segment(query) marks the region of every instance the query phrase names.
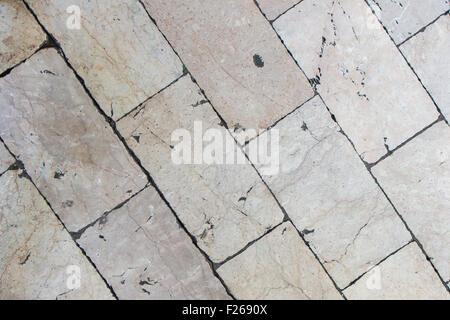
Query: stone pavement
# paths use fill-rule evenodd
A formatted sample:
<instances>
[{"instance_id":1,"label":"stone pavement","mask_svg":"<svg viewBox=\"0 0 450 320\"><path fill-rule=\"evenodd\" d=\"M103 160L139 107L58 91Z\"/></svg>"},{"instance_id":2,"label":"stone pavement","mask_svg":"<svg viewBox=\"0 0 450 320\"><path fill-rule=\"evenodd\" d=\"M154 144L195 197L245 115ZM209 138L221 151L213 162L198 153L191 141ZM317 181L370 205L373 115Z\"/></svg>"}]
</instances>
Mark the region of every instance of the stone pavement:
<instances>
[{"instance_id":1,"label":"stone pavement","mask_svg":"<svg viewBox=\"0 0 450 320\"><path fill-rule=\"evenodd\" d=\"M136 0L0 0L0 299L450 299L450 57L450 1L446 0L194 0L190 1ZM268 172L261 155L252 152L271 140L271 159L277 159L275 171ZM221 138L228 146L222 156L232 162L220 163L217 148L207 157L204 152ZM177 164L174 153L189 161ZM190 146L194 145L192 154L179 145Z\"/></svg>"}]
</instances>

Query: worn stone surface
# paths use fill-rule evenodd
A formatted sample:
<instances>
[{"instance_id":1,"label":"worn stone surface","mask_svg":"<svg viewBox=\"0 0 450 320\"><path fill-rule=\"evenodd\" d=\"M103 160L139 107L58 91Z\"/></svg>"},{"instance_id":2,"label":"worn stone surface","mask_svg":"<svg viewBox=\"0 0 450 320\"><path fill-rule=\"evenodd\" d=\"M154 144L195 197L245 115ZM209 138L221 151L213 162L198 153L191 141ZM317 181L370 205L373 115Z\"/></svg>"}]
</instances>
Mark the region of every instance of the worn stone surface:
<instances>
[{"instance_id":1,"label":"worn stone surface","mask_svg":"<svg viewBox=\"0 0 450 320\"><path fill-rule=\"evenodd\" d=\"M200 1L202 0L185 1L143 0L150 13L191 72L214 106L222 116L230 128L265 129L311 97L313 93L305 77L292 60L267 21L262 15L252 0Z\"/></svg>"},{"instance_id":2,"label":"worn stone surface","mask_svg":"<svg viewBox=\"0 0 450 320\"><path fill-rule=\"evenodd\" d=\"M373 15L364 1L345 0L337 1L305 0L277 20L273 25L307 75L315 84L317 89L343 129L353 142L359 154L369 163L374 162L386 153L388 147L390 151L438 118L438 114L436 108L419 82L379 23L370 23Z\"/></svg>"},{"instance_id":3,"label":"worn stone surface","mask_svg":"<svg viewBox=\"0 0 450 320\"><path fill-rule=\"evenodd\" d=\"M7 77L0 79L0 105L2 105L2 115L0 119L0 135L13 153L24 162L29 174L40 190L50 202L54 210L58 213L69 230L76 231L93 221L106 211L111 209L145 186L147 180L96 108L60 55L53 49L44 49L15 69Z\"/></svg>"},{"instance_id":4,"label":"worn stone surface","mask_svg":"<svg viewBox=\"0 0 450 320\"><path fill-rule=\"evenodd\" d=\"M4 173L14 162L14 160L9 153L5 147L0 143L0 174Z\"/></svg>"},{"instance_id":5,"label":"worn stone surface","mask_svg":"<svg viewBox=\"0 0 450 320\"><path fill-rule=\"evenodd\" d=\"M0 73L1 73L21 62L33 54L46 40L46 36L32 15L25 6L22 1L12 0L2 0L0 4Z\"/></svg>"},{"instance_id":6,"label":"worn stone surface","mask_svg":"<svg viewBox=\"0 0 450 320\"><path fill-rule=\"evenodd\" d=\"M243 248L247 243L259 237L268 229L283 221L283 215L272 196L255 171L248 163L227 165L221 164L188 164L175 165L171 158L172 132L177 129L187 129L194 139L194 121L201 121L204 132L211 127L219 131L223 137L229 136L228 131L219 125L220 120L189 77L185 76L181 79L145 104L143 108L119 121L118 129L152 176L188 230L196 237L198 244L215 262L219 262Z\"/></svg>"},{"instance_id":7,"label":"worn stone surface","mask_svg":"<svg viewBox=\"0 0 450 320\"><path fill-rule=\"evenodd\" d=\"M269 20L273 20L290 8L301 1L302 0L257 0L258 3L261 9Z\"/></svg>"},{"instance_id":8,"label":"worn stone surface","mask_svg":"<svg viewBox=\"0 0 450 320\"><path fill-rule=\"evenodd\" d=\"M348 299L369 300L374 300L378 299L387 300L429 300L448 300L450 296L429 263L416 243L411 243L384 261L375 269L374 269L361 278L354 284L345 290L344 293Z\"/></svg>"},{"instance_id":9,"label":"worn stone surface","mask_svg":"<svg viewBox=\"0 0 450 320\"><path fill-rule=\"evenodd\" d=\"M280 174L263 177L296 226L303 234L341 289L372 266L410 240L410 235L384 196L371 177L348 141L333 121L319 97L316 97L280 122L272 129L279 130L280 138Z\"/></svg>"},{"instance_id":10,"label":"worn stone surface","mask_svg":"<svg viewBox=\"0 0 450 320\"><path fill-rule=\"evenodd\" d=\"M111 293L101 278L76 245L30 181L15 171L9 171L0 177L0 299L4 300L13 299L112 299ZM70 289L67 284L72 284L69 266L77 266L80 271L81 280L79 289Z\"/></svg>"},{"instance_id":11,"label":"worn stone surface","mask_svg":"<svg viewBox=\"0 0 450 320\"><path fill-rule=\"evenodd\" d=\"M153 188L147 188L121 208L112 212L86 231L82 236L79 242L111 285L120 299L225 299L229 298L224 288L220 282L214 275L206 260L187 235L180 227L168 207Z\"/></svg>"},{"instance_id":12,"label":"worn stone surface","mask_svg":"<svg viewBox=\"0 0 450 320\"><path fill-rule=\"evenodd\" d=\"M450 59L448 53L450 50L450 16L447 15L440 18L423 32L418 34L403 44L400 49L419 77L424 85L430 93L447 120L450 120L450 92L449 88L450 78Z\"/></svg>"},{"instance_id":13,"label":"worn stone surface","mask_svg":"<svg viewBox=\"0 0 450 320\"><path fill-rule=\"evenodd\" d=\"M386 28L397 45L401 43L430 23L440 15L450 9L450 0L368 0L369 4L382 23Z\"/></svg>"},{"instance_id":14,"label":"worn stone surface","mask_svg":"<svg viewBox=\"0 0 450 320\"><path fill-rule=\"evenodd\" d=\"M424 132L375 166L372 171L382 187L421 243L434 264L445 281L450 280L450 227L448 223L450 216L450 200L449 196L450 182L450 128L442 121Z\"/></svg>"},{"instance_id":15,"label":"worn stone surface","mask_svg":"<svg viewBox=\"0 0 450 320\"><path fill-rule=\"evenodd\" d=\"M312 253L304 243L291 223L284 223L240 254L219 268L218 272L237 299L253 299L257 300L264 299L299 299L303 300L318 299L341 299L340 295Z\"/></svg>"},{"instance_id":16,"label":"worn stone surface","mask_svg":"<svg viewBox=\"0 0 450 320\"><path fill-rule=\"evenodd\" d=\"M95 0L29 0L28 2L40 20L61 45L69 61L85 81L88 88L105 113L116 119L120 117L166 86L182 74L182 66L175 54L148 16L141 4L134 0L109 1ZM81 26L80 30L68 28L67 23L74 13L66 13L67 8L77 6L81 11Z\"/></svg>"}]
</instances>

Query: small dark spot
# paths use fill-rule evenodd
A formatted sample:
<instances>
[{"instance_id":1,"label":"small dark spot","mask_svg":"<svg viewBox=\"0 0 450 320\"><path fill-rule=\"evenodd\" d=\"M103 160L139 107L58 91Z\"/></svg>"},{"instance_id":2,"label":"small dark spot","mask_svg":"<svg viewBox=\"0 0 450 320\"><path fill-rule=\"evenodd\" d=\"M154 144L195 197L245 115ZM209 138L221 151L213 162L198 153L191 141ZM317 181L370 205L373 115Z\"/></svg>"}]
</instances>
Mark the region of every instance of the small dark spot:
<instances>
[{"instance_id":1,"label":"small dark spot","mask_svg":"<svg viewBox=\"0 0 450 320\"><path fill-rule=\"evenodd\" d=\"M70 200L68 200L64 202L63 201L62 206L63 208L72 207L74 203L74 201Z\"/></svg>"},{"instance_id":2,"label":"small dark spot","mask_svg":"<svg viewBox=\"0 0 450 320\"><path fill-rule=\"evenodd\" d=\"M194 106L194 108L204 104L208 103L208 101L204 99L200 101L199 101L196 103L191 105L193 108Z\"/></svg>"},{"instance_id":3,"label":"small dark spot","mask_svg":"<svg viewBox=\"0 0 450 320\"><path fill-rule=\"evenodd\" d=\"M287 230L287 228L284 228L282 232L282 235L284 235L284 234Z\"/></svg>"},{"instance_id":4,"label":"small dark spot","mask_svg":"<svg viewBox=\"0 0 450 320\"><path fill-rule=\"evenodd\" d=\"M28 254L24 260L19 264L22 265L26 264L26 263L28 260L31 254L32 253L28 253Z\"/></svg>"},{"instance_id":5,"label":"small dark spot","mask_svg":"<svg viewBox=\"0 0 450 320\"><path fill-rule=\"evenodd\" d=\"M54 177L54 179L60 179L65 176L65 173L61 172L55 172Z\"/></svg>"},{"instance_id":6,"label":"small dark spot","mask_svg":"<svg viewBox=\"0 0 450 320\"><path fill-rule=\"evenodd\" d=\"M106 243L106 240L104 236L103 235L99 235L99 238L105 241Z\"/></svg>"},{"instance_id":7,"label":"small dark spot","mask_svg":"<svg viewBox=\"0 0 450 320\"><path fill-rule=\"evenodd\" d=\"M264 66L264 62L261 56L257 54L256 53L253 57L253 61L256 67L257 66L259 68L263 68Z\"/></svg>"},{"instance_id":8,"label":"small dark spot","mask_svg":"<svg viewBox=\"0 0 450 320\"><path fill-rule=\"evenodd\" d=\"M304 121L301 127L302 130L304 131L308 131L308 127L306 123Z\"/></svg>"},{"instance_id":9,"label":"small dark spot","mask_svg":"<svg viewBox=\"0 0 450 320\"><path fill-rule=\"evenodd\" d=\"M138 142L136 143L140 143L140 136L131 136Z\"/></svg>"},{"instance_id":10,"label":"small dark spot","mask_svg":"<svg viewBox=\"0 0 450 320\"><path fill-rule=\"evenodd\" d=\"M248 199L245 197L241 197L238 201L238 202L245 201Z\"/></svg>"},{"instance_id":11,"label":"small dark spot","mask_svg":"<svg viewBox=\"0 0 450 320\"><path fill-rule=\"evenodd\" d=\"M57 75L53 72L49 70L43 70L39 72L42 74L49 74L55 76Z\"/></svg>"},{"instance_id":12,"label":"small dark spot","mask_svg":"<svg viewBox=\"0 0 450 320\"><path fill-rule=\"evenodd\" d=\"M315 232L315 231L313 228L312 230L304 229L302 232L303 235L307 235Z\"/></svg>"}]
</instances>

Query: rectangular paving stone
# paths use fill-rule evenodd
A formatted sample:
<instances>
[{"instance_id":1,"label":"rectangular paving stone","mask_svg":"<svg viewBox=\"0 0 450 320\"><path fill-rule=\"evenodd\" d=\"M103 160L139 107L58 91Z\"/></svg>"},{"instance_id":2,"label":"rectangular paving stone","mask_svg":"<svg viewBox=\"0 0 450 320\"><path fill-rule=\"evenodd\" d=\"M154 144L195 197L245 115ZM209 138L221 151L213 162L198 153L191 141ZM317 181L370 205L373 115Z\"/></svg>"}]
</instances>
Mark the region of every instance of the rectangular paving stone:
<instances>
[{"instance_id":1,"label":"rectangular paving stone","mask_svg":"<svg viewBox=\"0 0 450 320\"><path fill-rule=\"evenodd\" d=\"M280 140L280 171L278 175L264 176L265 180L295 225L303 234L340 288L343 288L374 265L409 241L411 237L382 192L377 186L347 139L339 132L339 128L333 121L319 97L316 97L280 122L272 130L279 130ZM261 139L271 131L260 136Z\"/></svg>"},{"instance_id":2,"label":"rectangular paving stone","mask_svg":"<svg viewBox=\"0 0 450 320\"><path fill-rule=\"evenodd\" d=\"M445 281L450 281L450 228L449 224L450 212L450 200L449 196L450 184L450 129L442 120L418 136L390 156L379 163L372 170L379 183L420 242Z\"/></svg>"},{"instance_id":3,"label":"rectangular paving stone","mask_svg":"<svg viewBox=\"0 0 450 320\"><path fill-rule=\"evenodd\" d=\"M220 267L217 271L237 299L247 299L254 300L272 299L283 300L288 299L309 300L316 299L339 300L341 296L319 263L300 237L291 223L287 222L281 225L237 256Z\"/></svg>"},{"instance_id":4,"label":"rectangular paving stone","mask_svg":"<svg viewBox=\"0 0 450 320\"><path fill-rule=\"evenodd\" d=\"M388 148L390 151L438 118L438 113L433 103L395 46L390 40L378 22L370 23L375 17L364 1L345 0L333 1L305 0L278 19L273 25L300 65L316 87L340 125L355 145L358 152L366 162L373 163L386 153Z\"/></svg>"},{"instance_id":5,"label":"rectangular paving stone","mask_svg":"<svg viewBox=\"0 0 450 320\"><path fill-rule=\"evenodd\" d=\"M203 1L199 0L189 1L144 0L147 9L163 32L213 104L231 129L265 129L314 95L306 78L298 68L277 37L270 25L260 12L252 0Z\"/></svg>"},{"instance_id":6,"label":"rectangular paving stone","mask_svg":"<svg viewBox=\"0 0 450 320\"><path fill-rule=\"evenodd\" d=\"M22 1L12 0L1 0L0 5L0 74L24 60L30 56L43 44L46 39L46 35L41 28L32 15L27 9Z\"/></svg>"},{"instance_id":7,"label":"rectangular paving stone","mask_svg":"<svg viewBox=\"0 0 450 320\"><path fill-rule=\"evenodd\" d=\"M429 263L416 243L412 243L391 256L361 278L354 284L345 290L344 293L348 299L357 300L448 300L450 296Z\"/></svg>"},{"instance_id":8,"label":"rectangular paving stone","mask_svg":"<svg viewBox=\"0 0 450 320\"><path fill-rule=\"evenodd\" d=\"M269 20L273 20L290 8L301 1L302 0L257 0L258 3L261 8L261 9L265 14Z\"/></svg>"},{"instance_id":9,"label":"rectangular paving stone","mask_svg":"<svg viewBox=\"0 0 450 320\"><path fill-rule=\"evenodd\" d=\"M10 155L6 148L5 148L1 142L0 143L0 174L2 174L15 162L14 158Z\"/></svg>"},{"instance_id":10,"label":"rectangular paving stone","mask_svg":"<svg viewBox=\"0 0 450 320\"><path fill-rule=\"evenodd\" d=\"M403 44L400 49L419 77L424 85L428 90L446 119L450 120L450 92L449 88L450 78L450 60L448 52L450 52L450 17L447 15L440 18L423 32L418 34Z\"/></svg>"},{"instance_id":11,"label":"rectangular paving stone","mask_svg":"<svg viewBox=\"0 0 450 320\"><path fill-rule=\"evenodd\" d=\"M255 171L247 161L242 164L221 164L198 161L194 164L176 164L172 158L172 153L179 148L179 143L172 142L172 134L178 129L186 129L189 136L185 138L189 146L193 147L195 136L195 122L198 121L203 129L200 133L200 143L195 144L205 148L211 143L201 142L202 134L214 129L224 141L227 136L232 146L237 147L228 131L220 125L221 121L208 103L204 99L198 88L191 80L189 76L186 76L150 100L140 109L118 122L118 128L130 147L149 171L156 183L191 234L195 236L199 245L211 258L214 262L220 262L239 251L247 244L265 233L265 231L282 222L283 214L270 193ZM191 150L193 156L200 154L196 150ZM241 149L236 153L243 157Z\"/></svg>"},{"instance_id":12,"label":"rectangular paving stone","mask_svg":"<svg viewBox=\"0 0 450 320\"><path fill-rule=\"evenodd\" d=\"M120 117L166 86L182 74L183 68L179 60L159 31L149 18L142 5L137 0L106 1L98 0L29 0L28 2L42 23L61 45L71 64L85 81L88 88L105 113L117 120ZM80 11L80 30L75 29L73 23L78 7Z\"/></svg>"},{"instance_id":13,"label":"rectangular paving stone","mask_svg":"<svg viewBox=\"0 0 450 320\"><path fill-rule=\"evenodd\" d=\"M75 244L39 193L29 180L23 176L23 172L9 171L0 177L0 299L4 300L17 299L112 299L112 295L100 276ZM79 286L74 278L78 272L80 279Z\"/></svg>"},{"instance_id":14,"label":"rectangular paving stone","mask_svg":"<svg viewBox=\"0 0 450 320\"><path fill-rule=\"evenodd\" d=\"M214 275L206 260L178 224L173 214L154 189L150 187L144 190L122 207L110 213L84 232L79 242L93 260L98 269L111 285L120 299L187 299L191 300L206 299L230 299L220 281Z\"/></svg>"},{"instance_id":15,"label":"rectangular paving stone","mask_svg":"<svg viewBox=\"0 0 450 320\"><path fill-rule=\"evenodd\" d=\"M23 162L33 180L55 210L59 214L69 231L77 231L120 203L145 186L147 179L128 153L109 125L99 113L71 70L55 49L44 49L13 70L12 73L0 80L0 105L2 105L2 117L0 117L0 135L12 152Z\"/></svg>"},{"instance_id":16,"label":"rectangular paving stone","mask_svg":"<svg viewBox=\"0 0 450 320\"><path fill-rule=\"evenodd\" d=\"M386 28L396 44L400 44L425 26L430 23L440 15L450 9L450 4L449 0L368 0L369 4L382 23Z\"/></svg>"}]
</instances>

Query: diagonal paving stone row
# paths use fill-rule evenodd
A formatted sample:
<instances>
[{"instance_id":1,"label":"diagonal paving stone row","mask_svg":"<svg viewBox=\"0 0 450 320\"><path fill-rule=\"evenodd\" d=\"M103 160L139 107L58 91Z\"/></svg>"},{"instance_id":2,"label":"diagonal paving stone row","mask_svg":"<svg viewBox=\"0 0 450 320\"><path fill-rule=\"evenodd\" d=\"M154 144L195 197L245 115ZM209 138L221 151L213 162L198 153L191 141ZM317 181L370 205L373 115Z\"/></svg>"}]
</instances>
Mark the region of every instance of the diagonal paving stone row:
<instances>
[{"instance_id":1,"label":"diagonal paving stone row","mask_svg":"<svg viewBox=\"0 0 450 320\"><path fill-rule=\"evenodd\" d=\"M187 299L191 300L206 299L230 299L224 288L218 279L214 277L212 270L205 259L186 234L177 223L174 216L155 190L150 187L141 192L122 207L110 213L84 232L78 243L84 248L102 274L112 286L119 299Z\"/></svg>"},{"instance_id":2,"label":"diagonal paving stone row","mask_svg":"<svg viewBox=\"0 0 450 320\"><path fill-rule=\"evenodd\" d=\"M450 9L450 0L368 0L368 3L382 23L386 28L396 44L398 45L420 30L442 14Z\"/></svg>"},{"instance_id":3,"label":"diagonal paving stone row","mask_svg":"<svg viewBox=\"0 0 450 320\"><path fill-rule=\"evenodd\" d=\"M0 175L4 173L15 161L13 157L12 157L4 146L3 146L0 141Z\"/></svg>"},{"instance_id":4,"label":"diagonal paving stone row","mask_svg":"<svg viewBox=\"0 0 450 320\"><path fill-rule=\"evenodd\" d=\"M187 1L143 0L149 12L168 39L215 107L231 129L265 129L314 95L306 78L298 68L252 0L231 0L221 1L209 0L205 1L199 0Z\"/></svg>"},{"instance_id":5,"label":"diagonal paving stone row","mask_svg":"<svg viewBox=\"0 0 450 320\"><path fill-rule=\"evenodd\" d=\"M266 299L297 299L301 300L320 299L336 300L342 298L330 279L312 253L300 237L291 223L286 222L255 243L242 253L220 267L217 271L236 298L241 299L259 300Z\"/></svg>"},{"instance_id":6,"label":"diagonal paving stone row","mask_svg":"<svg viewBox=\"0 0 450 320\"><path fill-rule=\"evenodd\" d=\"M0 177L0 272L1 276L0 287L0 300L16 299L113 299L112 295L100 276L75 244L34 186L23 174L16 171L9 171ZM79 288L76 278L78 272L80 276Z\"/></svg>"},{"instance_id":7,"label":"diagonal paving stone row","mask_svg":"<svg viewBox=\"0 0 450 320\"><path fill-rule=\"evenodd\" d=\"M302 1L300 0L256 0L259 5L261 9L269 20L271 21L275 19L281 14L296 4Z\"/></svg>"},{"instance_id":8,"label":"diagonal paving stone row","mask_svg":"<svg viewBox=\"0 0 450 320\"><path fill-rule=\"evenodd\" d=\"M105 113L116 120L183 74L183 67L173 51L148 16L141 4L135 0L108 1L96 0L27 0L29 4L41 22L60 44L72 66L85 81L86 85ZM74 29L77 10L80 14L80 29Z\"/></svg>"},{"instance_id":9,"label":"diagonal paving stone row","mask_svg":"<svg viewBox=\"0 0 450 320\"><path fill-rule=\"evenodd\" d=\"M199 245L210 257L215 262L220 262L239 251L248 243L261 236L269 229L283 222L283 214L271 194L255 171L245 158L244 164L223 164L200 162L196 164L176 164L172 159L173 148L180 145L172 142L172 133L178 129L185 129L195 141L195 122L199 121L203 129L200 135L213 128L236 149L236 144L227 130L220 125L221 121L193 82L190 77L186 76L148 101L143 107L118 122L118 129L130 147L142 162L143 166L149 171L158 186L190 233L194 235ZM209 143L201 141L202 135L198 144L206 149ZM231 155L244 157L242 151L239 149ZM187 140L188 146L192 147L191 141ZM196 148L192 153L196 153Z\"/></svg>"},{"instance_id":10,"label":"diagonal paving stone row","mask_svg":"<svg viewBox=\"0 0 450 320\"><path fill-rule=\"evenodd\" d=\"M386 153L388 149L392 150L419 131L437 119L439 115L433 103L395 46L389 39L379 23L374 24L370 22L374 16L363 1L348 0L332 1L305 0L278 19L273 25L293 55L317 89L345 132L353 142L358 152L366 162L373 163Z\"/></svg>"},{"instance_id":11,"label":"diagonal paving stone row","mask_svg":"<svg viewBox=\"0 0 450 320\"><path fill-rule=\"evenodd\" d=\"M450 92L449 88L450 78L450 59L448 53L450 50L450 16L447 15L440 18L422 33L418 34L400 46L400 49L417 74L420 79L431 95L447 120L450 120Z\"/></svg>"},{"instance_id":12,"label":"diagonal paving stone row","mask_svg":"<svg viewBox=\"0 0 450 320\"><path fill-rule=\"evenodd\" d=\"M22 1L12 0L1 0L0 5L0 74L24 60L30 56L43 44L46 39L46 35L41 28L32 15L27 9Z\"/></svg>"},{"instance_id":13,"label":"diagonal paving stone row","mask_svg":"<svg viewBox=\"0 0 450 320\"><path fill-rule=\"evenodd\" d=\"M450 217L450 199L449 195L450 185L450 129L442 120L427 130L372 168L372 172L397 209L420 242L445 281L450 281L450 227L448 222Z\"/></svg>"},{"instance_id":14,"label":"diagonal paving stone row","mask_svg":"<svg viewBox=\"0 0 450 320\"><path fill-rule=\"evenodd\" d=\"M345 290L344 293L348 299L357 300L449 300L450 296L436 274L416 243L411 243L388 258L361 278L354 284Z\"/></svg>"},{"instance_id":15,"label":"diagonal paving stone row","mask_svg":"<svg viewBox=\"0 0 450 320\"><path fill-rule=\"evenodd\" d=\"M0 105L2 105L2 116L0 120L0 135L13 154L23 161L28 172L37 186L61 218L69 231L77 231L98 218L106 211L110 210L144 187L147 182L146 177L128 154L126 150L97 109L61 56L53 49L43 49L12 71L12 73L0 80Z\"/></svg>"},{"instance_id":16,"label":"diagonal paving stone row","mask_svg":"<svg viewBox=\"0 0 450 320\"><path fill-rule=\"evenodd\" d=\"M295 225L302 233L339 287L343 288L389 254L408 242L411 237L380 189L376 185L365 167L344 135L339 132L339 128L333 121L319 97L316 97L277 124L272 130L279 130L280 140L280 171L279 175L263 176L265 180ZM261 135L258 139L263 139L270 131ZM249 144L256 143L253 139Z\"/></svg>"}]
</instances>

